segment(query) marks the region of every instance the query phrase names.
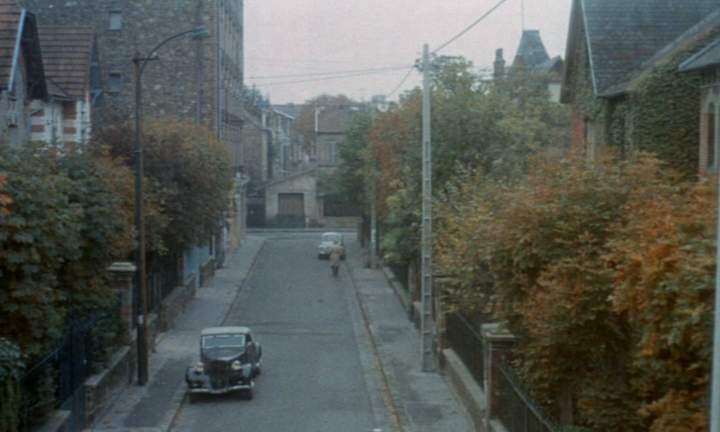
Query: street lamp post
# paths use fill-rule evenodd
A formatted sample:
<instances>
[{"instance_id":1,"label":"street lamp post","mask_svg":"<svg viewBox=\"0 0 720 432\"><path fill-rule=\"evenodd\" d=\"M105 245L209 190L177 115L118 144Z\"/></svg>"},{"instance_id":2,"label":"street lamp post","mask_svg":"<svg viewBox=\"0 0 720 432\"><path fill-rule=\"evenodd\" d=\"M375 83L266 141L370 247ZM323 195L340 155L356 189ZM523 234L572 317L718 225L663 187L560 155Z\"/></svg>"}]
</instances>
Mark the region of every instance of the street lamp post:
<instances>
[{"instance_id":1,"label":"street lamp post","mask_svg":"<svg viewBox=\"0 0 720 432\"><path fill-rule=\"evenodd\" d=\"M148 62L156 59L155 54L163 46L173 40L186 36L192 36L194 40L206 37L210 34L203 26L179 33L164 40L151 50L147 56L143 58L138 51L132 60L134 64L135 86L135 132L134 136L135 174L135 220L138 242L136 253L137 281L139 288L139 305L140 313L137 320L138 385L145 385L148 380L148 342L147 321L148 307L146 271L145 242L145 228L143 218L143 178L144 174L143 151L141 136L142 102L142 75Z\"/></svg>"}]
</instances>

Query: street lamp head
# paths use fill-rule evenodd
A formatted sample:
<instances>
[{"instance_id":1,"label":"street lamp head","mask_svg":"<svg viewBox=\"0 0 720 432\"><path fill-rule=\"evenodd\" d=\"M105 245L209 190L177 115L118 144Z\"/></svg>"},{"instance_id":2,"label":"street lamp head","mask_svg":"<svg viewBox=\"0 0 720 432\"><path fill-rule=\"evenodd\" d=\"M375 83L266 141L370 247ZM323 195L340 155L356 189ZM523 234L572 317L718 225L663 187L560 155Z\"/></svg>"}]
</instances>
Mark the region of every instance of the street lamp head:
<instances>
[{"instance_id":1,"label":"street lamp head","mask_svg":"<svg viewBox=\"0 0 720 432\"><path fill-rule=\"evenodd\" d=\"M191 34L191 38L194 40L205 39L210 37L210 33L209 32L205 26L199 26L194 29Z\"/></svg>"}]
</instances>

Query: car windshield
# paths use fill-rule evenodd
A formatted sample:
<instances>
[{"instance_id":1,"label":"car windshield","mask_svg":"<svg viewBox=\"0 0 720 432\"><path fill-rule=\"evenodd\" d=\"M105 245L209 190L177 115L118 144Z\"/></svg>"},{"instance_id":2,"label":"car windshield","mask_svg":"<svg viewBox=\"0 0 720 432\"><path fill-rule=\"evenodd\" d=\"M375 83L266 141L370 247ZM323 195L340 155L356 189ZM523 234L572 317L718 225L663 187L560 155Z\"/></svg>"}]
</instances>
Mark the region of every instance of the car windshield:
<instances>
[{"instance_id":1,"label":"car windshield","mask_svg":"<svg viewBox=\"0 0 720 432\"><path fill-rule=\"evenodd\" d=\"M208 349L230 348L239 349L244 349L245 345L245 334L221 334L219 335L208 335L202 337L202 348L207 350Z\"/></svg>"},{"instance_id":2,"label":"car windshield","mask_svg":"<svg viewBox=\"0 0 720 432\"><path fill-rule=\"evenodd\" d=\"M326 242L341 243L342 237L340 234L334 233L327 233L322 235L322 242Z\"/></svg>"}]
</instances>

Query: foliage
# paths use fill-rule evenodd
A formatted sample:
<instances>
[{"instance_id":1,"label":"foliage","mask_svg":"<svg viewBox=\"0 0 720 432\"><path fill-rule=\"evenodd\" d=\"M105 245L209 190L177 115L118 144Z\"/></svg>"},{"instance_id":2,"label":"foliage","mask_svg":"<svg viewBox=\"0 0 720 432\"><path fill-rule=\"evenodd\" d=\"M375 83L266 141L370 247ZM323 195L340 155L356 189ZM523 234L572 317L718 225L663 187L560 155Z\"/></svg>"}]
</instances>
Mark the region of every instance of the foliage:
<instances>
[{"instance_id":1,"label":"foliage","mask_svg":"<svg viewBox=\"0 0 720 432\"><path fill-rule=\"evenodd\" d=\"M568 140L567 128L569 121L567 108L549 101L547 77L519 71L496 83L485 83L475 74L471 63L460 57L433 57L431 72L432 92L433 180L436 197L442 195L446 187L457 174L465 169L478 169L494 178L509 181L524 174L529 156L536 153L555 152L566 149ZM370 133L371 155L377 165L377 205L386 232L398 239L407 240L403 244L386 240L384 251L386 256L396 261L409 261L418 255L418 243L408 241L417 238L420 220L421 186L421 93L416 90L402 96L399 105L388 112L377 115Z\"/></svg>"},{"instance_id":2,"label":"foliage","mask_svg":"<svg viewBox=\"0 0 720 432\"><path fill-rule=\"evenodd\" d=\"M154 233L160 239L151 250L157 254L163 254L167 250L178 250L205 243L216 229L217 225L228 205L227 197L232 184L232 179L228 150L211 132L203 127L172 119L154 119L143 126L144 170L150 192L160 204L160 208L149 215L148 230L150 234ZM130 168L133 163L134 146L131 134L126 134L127 124L105 128L95 139L94 148L99 149L107 148L113 156L120 159Z\"/></svg>"},{"instance_id":3,"label":"foliage","mask_svg":"<svg viewBox=\"0 0 720 432\"><path fill-rule=\"evenodd\" d=\"M6 339L0 337L0 431L13 431L17 430L18 424L17 412L19 411L20 399L20 394L19 383L24 366L19 348L13 343Z\"/></svg>"},{"instance_id":4,"label":"foliage","mask_svg":"<svg viewBox=\"0 0 720 432\"><path fill-rule=\"evenodd\" d=\"M73 153L58 155L52 151L30 146L21 150L3 149L3 156L0 160L0 171L6 179L6 213L0 221L0 268L3 276L0 282L0 335L12 337L27 355L40 354L51 341L59 337L65 317L68 313L78 314L106 306L109 298L103 272L97 269L104 269L114 260L125 257L131 248L131 215L116 195L113 187L123 178L127 178L124 169L108 160L96 159L87 154Z\"/></svg>"},{"instance_id":5,"label":"foliage","mask_svg":"<svg viewBox=\"0 0 720 432\"><path fill-rule=\"evenodd\" d=\"M446 196L439 200L439 230L435 247L440 272L450 275L451 284L445 294L453 308L494 310L519 338L516 360L536 398L558 411L566 400L573 409L562 416L592 430L663 431L704 431L710 358L714 261L713 189L706 183L687 183L652 156L640 154L622 161L611 158L589 165L580 157L532 159L527 177L512 183L500 182L479 171L464 172L448 187Z\"/></svg>"}]
</instances>

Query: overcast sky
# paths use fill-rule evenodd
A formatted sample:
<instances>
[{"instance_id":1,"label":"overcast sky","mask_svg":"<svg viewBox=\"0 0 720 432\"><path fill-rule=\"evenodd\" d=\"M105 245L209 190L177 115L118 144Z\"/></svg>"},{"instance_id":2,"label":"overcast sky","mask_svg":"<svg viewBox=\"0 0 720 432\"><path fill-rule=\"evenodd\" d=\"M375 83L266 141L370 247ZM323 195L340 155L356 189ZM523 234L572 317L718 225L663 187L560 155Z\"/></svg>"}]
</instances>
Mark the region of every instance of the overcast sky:
<instances>
[{"instance_id":1,"label":"overcast sky","mask_svg":"<svg viewBox=\"0 0 720 432\"><path fill-rule=\"evenodd\" d=\"M500 0L245 0L245 63L246 85L255 84L276 103L302 102L318 94L345 94L358 100L369 99L372 95L389 93L402 79L407 70L387 71L375 75L329 80L320 74L329 72L409 66L421 53L423 43L429 43L431 50L448 40L497 4ZM506 61L512 61L520 39L522 27L521 0L507 0L501 7L470 32L440 53L465 56L479 68L491 68L496 48L504 48ZM539 30L550 56L563 55L569 19L571 0L525 0L525 28ZM414 73L403 88L410 88L420 82ZM311 79L317 81L297 83Z\"/></svg>"}]
</instances>

